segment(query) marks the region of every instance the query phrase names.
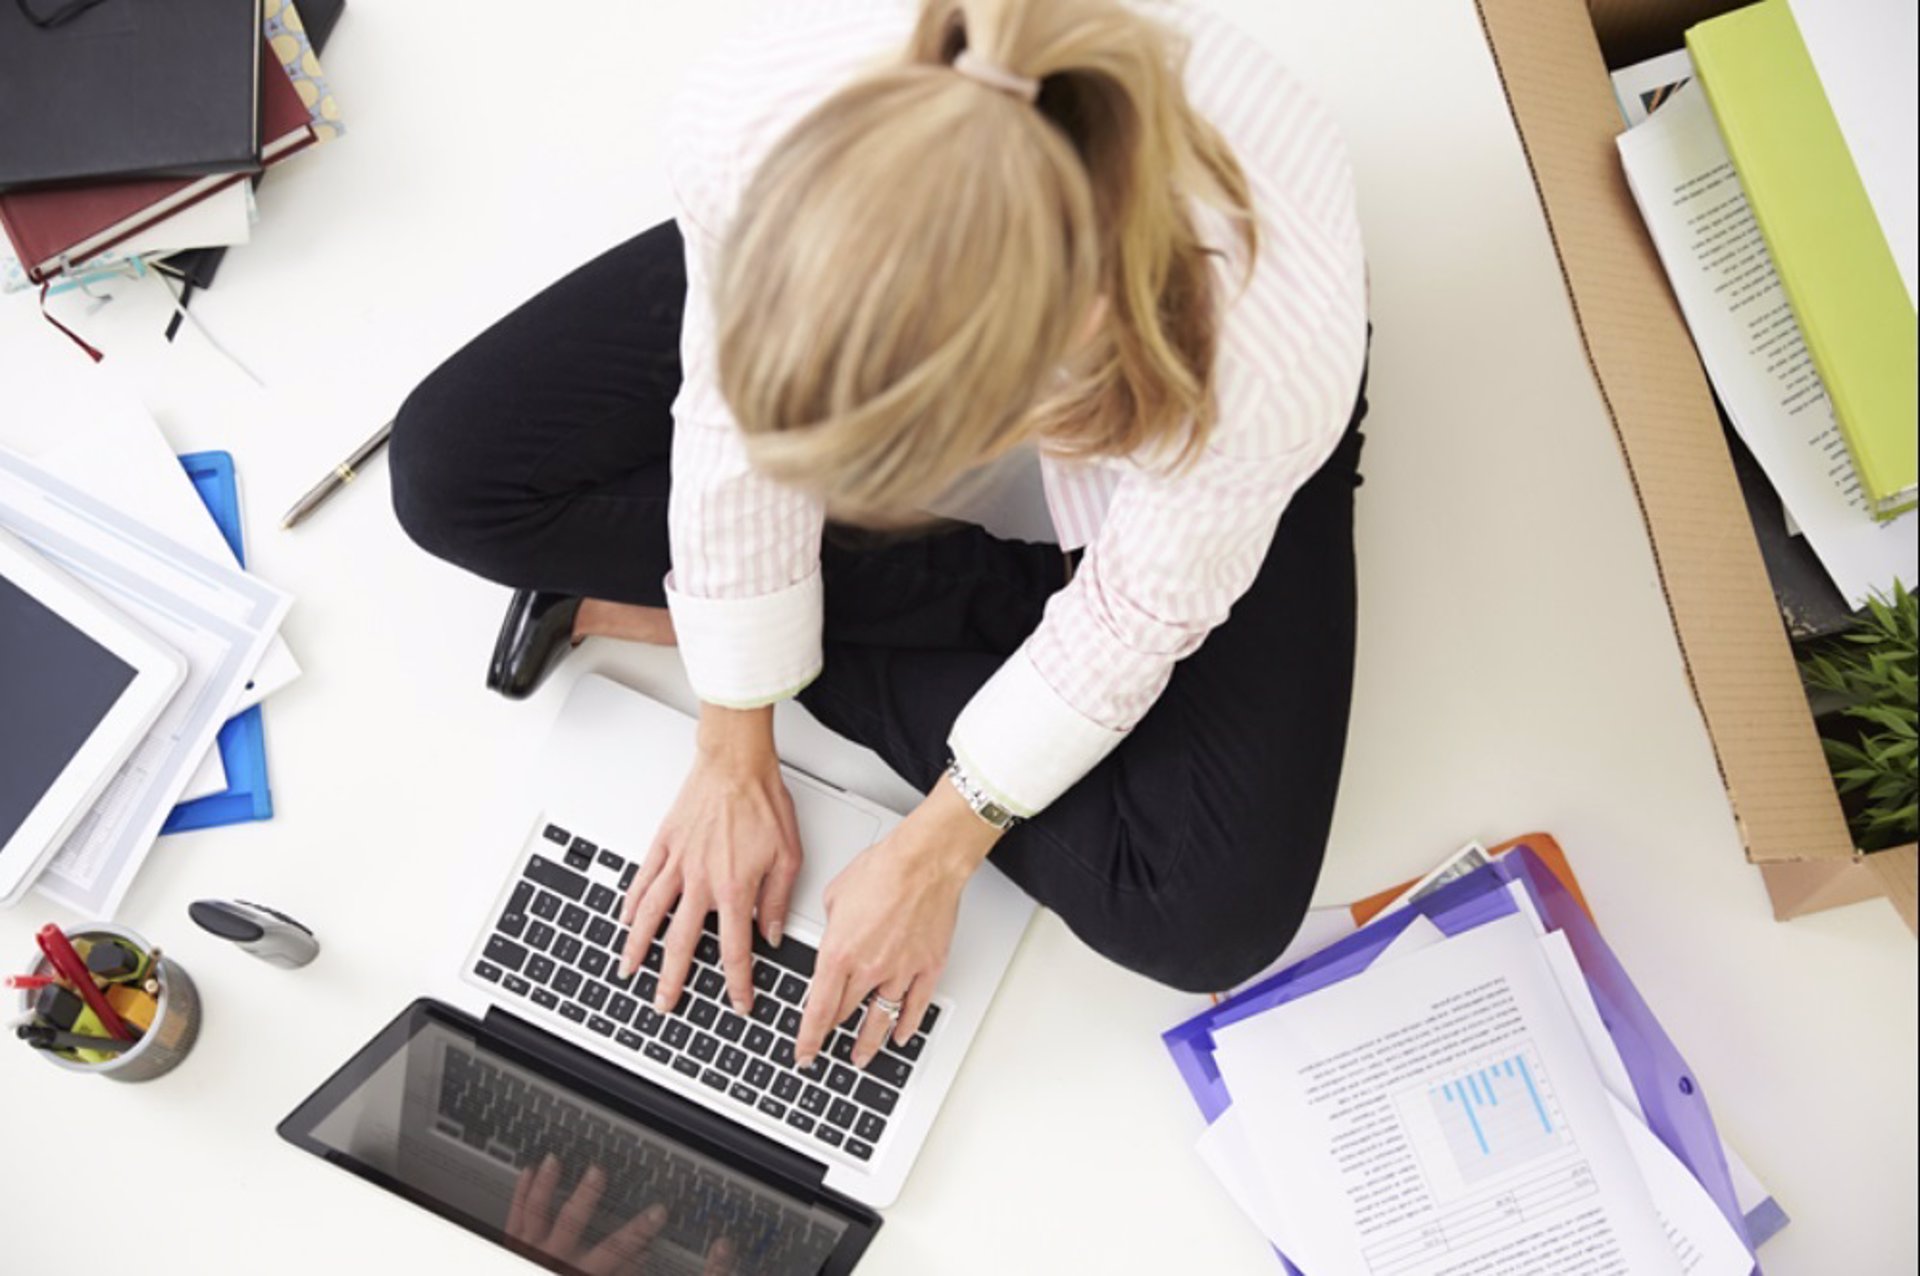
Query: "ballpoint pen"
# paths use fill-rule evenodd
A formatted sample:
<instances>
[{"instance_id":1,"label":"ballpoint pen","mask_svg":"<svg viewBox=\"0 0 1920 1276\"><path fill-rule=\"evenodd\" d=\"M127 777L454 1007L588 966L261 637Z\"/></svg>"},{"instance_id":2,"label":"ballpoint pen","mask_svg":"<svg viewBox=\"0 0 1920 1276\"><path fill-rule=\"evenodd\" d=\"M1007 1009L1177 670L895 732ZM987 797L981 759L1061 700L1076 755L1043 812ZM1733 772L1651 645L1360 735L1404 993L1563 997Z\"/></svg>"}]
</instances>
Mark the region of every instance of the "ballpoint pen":
<instances>
[{"instance_id":1,"label":"ballpoint pen","mask_svg":"<svg viewBox=\"0 0 1920 1276\"><path fill-rule=\"evenodd\" d=\"M391 419L296 502L283 518L282 529L290 529L302 521L337 491L357 478L360 467L380 452L389 439L393 425Z\"/></svg>"},{"instance_id":2,"label":"ballpoint pen","mask_svg":"<svg viewBox=\"0 0 1920 1276\"><path fill-rule=\"evenodd\" d=\"M119 1041L130 1042L135 1036L111 1006L65 935L55 923L48 923L40 929L36 938L43 953L56 972L71 985L94 1013L109 1035Z\"/></svg>"},{"instance_id":3,"label":"ballpoint pen","mask_svg":"<svg viewBox=\"0 0 1920 1276\"><path fill-rule=\"evenodd\" d=\"M15 1031L18 1038L37 1048L53 1050L90 1050L119 1053L136 1043L109 1038L70 1033L43 1026L29 1025L20 1027Z\"/></svg>"}]
</instances>

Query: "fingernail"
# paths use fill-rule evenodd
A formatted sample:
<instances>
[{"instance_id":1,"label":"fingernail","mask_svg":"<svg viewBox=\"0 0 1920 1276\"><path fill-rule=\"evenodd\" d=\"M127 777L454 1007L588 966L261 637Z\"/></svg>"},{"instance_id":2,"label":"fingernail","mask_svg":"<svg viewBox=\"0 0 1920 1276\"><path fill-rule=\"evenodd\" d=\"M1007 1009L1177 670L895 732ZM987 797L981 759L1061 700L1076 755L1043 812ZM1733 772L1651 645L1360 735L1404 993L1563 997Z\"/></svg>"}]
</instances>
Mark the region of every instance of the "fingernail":
<instances>
[{"instance_id":1,"label":"fingernail","mask_svg":"<svg viewBox=\"0 0 1920 1276\"><path fill-rule=\"evenodd\" d=\"M731 1256L733 1248L730 1242L723 1237L714 1242L710 1251L713 1257L720 1259L725 1259Z\"/></svg>"},{"instance_id":2,"label":"fingernail","mask_svg":"<svg viewBox=\"0 0 1920 1276\"><path fill-rule=\"evenodd\" d=\"M655 1226L663 1224L668 1216L668 1211L663 1205L655 1204L646 1210L646 1221Z\"/></svg>"},{"instance_id":3,"label":"fingernail","mask_svg":"<svg viewBox=\"0 0 1920 1276\"><path fill-rule=\"evenodd\" d=\"M783 925L776 921L769 929L769 942L771 946L777 947L781 944L783 935Z\"/></svg>"},{"instance_id":4,"label":"fingernail","mask_svg":"<svg viewBox=\"0 0 1920 1276\"><path fill-rule=\"evenodd\" d=\"M633 974L634 966L631 960L623 957L618 968L619 977L623 979L628 978Z\"/></svg>"}]
</instances>

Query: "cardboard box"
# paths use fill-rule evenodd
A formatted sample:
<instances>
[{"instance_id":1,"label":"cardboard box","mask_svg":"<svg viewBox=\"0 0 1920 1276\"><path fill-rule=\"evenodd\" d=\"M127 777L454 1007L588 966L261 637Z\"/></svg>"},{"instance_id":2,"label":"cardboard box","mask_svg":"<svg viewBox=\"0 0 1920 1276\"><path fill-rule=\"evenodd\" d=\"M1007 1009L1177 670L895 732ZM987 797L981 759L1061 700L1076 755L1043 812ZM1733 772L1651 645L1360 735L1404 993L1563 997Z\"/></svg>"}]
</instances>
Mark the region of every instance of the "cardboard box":
<instances>
[{"instance_id":1,"label":"cardboard box","mask_svg":"<svg viewBox=\"0 0 1920 1276\"><path fill-rule=\"evenodd\" d=\"M1686 27L1739 5L1740 0L1477 0L1479 11L1532 170L1587 354L1630 470L1693 692L1704 717L1748 858L1760 868L1781 919L1885 894L1915 927L1916 849L1913 845L1864 857L1855 850L1826 766L1703 371L1624 178L1614 140L1623 128L1608 71L1683 46Z\"/></svg>"}]
</instances>

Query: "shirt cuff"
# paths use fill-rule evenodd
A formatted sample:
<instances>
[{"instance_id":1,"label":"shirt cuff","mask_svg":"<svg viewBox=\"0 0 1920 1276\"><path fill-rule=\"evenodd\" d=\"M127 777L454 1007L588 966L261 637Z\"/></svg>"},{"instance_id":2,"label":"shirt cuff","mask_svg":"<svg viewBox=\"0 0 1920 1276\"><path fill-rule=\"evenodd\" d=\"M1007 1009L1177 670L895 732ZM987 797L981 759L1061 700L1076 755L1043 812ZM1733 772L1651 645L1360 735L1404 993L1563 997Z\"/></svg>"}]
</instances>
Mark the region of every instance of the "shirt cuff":
<instances>
[{"instance_id":1,"label":"shirt cuff","mask_svg":"<svg viewBox=\"0 0 1920 1276\"><path fill-rule=\"evenodd\" d=\"M1036 669L1024 646L973 696L952 729L948 743L968 777L1003 806L1022 818L1031 818L1072 787L1126 738L1126 733L1095 723L1060 696Z\"/></svg>"},{"instance_id":2,"label":"shirt cuff","mask_svg":"<svg viewBox=\"0 0 1920 1276\"><path fill-rule=\"evenodd\" d=\"M781 591L744 598L706 598L680 593L671 574L664 585L679 648L693 689L701 701L733 709L756 708L794 697L818 676L823 666L822 635L824 596L821 572L817 571Z\"/></svg>"}]
</instances>

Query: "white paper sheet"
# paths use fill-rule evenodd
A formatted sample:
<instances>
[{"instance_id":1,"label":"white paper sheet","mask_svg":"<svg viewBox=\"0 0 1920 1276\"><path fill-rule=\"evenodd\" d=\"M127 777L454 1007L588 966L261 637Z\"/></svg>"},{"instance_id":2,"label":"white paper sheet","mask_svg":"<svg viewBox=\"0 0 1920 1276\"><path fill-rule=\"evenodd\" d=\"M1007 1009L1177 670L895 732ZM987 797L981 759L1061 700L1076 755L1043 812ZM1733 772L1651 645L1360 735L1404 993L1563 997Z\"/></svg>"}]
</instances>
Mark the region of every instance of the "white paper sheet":
<instances>
[{"instance_id":1,"label":"white paper sheet","mask_svg":"<svg viewBox=\"0 0 1920 1276\"><path fill-rule=\"evenodd\" d=\"M286 613L291 599L227 561L199 554L11 452L0 450L0 523L187 658L187 678L154 727L58 851L35 885L38 891L86 916L111 917L164 822Z\"/></svg>"},{"instance_id":2,"label":"white paper sheet","mask_svg":"<svg viewBox=\"0 0 1920 1276\"><path fill-rule=\"evenodd\" d=\"M1375 969L1424 951L1444 942L1446 937L1439 927L1422 915L1413 919L1377 956L1371 967Z\"/></svg>"},{"instance_id":3,"label":"white paper sheet","mask_svg":"<svg viewBox=\"0 0 1920 1276\"><path fill-rule=\"evenodd\" d=\"M1553 982L1528 919L1511 916L1428 949L1419 961L1395 962L1217 1032L1216 1059L1249 1131L1259 1131L1251 1149L1275 1190L1271 1207L1298 1266L1316 1276L1437 1276L1441 1271L1652 1276L1679 1271L1584 1043Z\"/></svg>"},{"instance_id":4,"label":"white paper sheet","mask_svg":"<svg viewBox=\"0 0 1920 1276\"><path fill-rule=\"evenodd\" d=\"M1605 1025L1586 979L1564 933L1556 931L1541 936L1540 944L1550 972L1570 1012L1607 1091L1630 1111L1636 1120L1645 1121L1644 1108L1634 1088L1623 1057Z\"/></svg>"},{"instance_id":5,"label":"white paper sheet","mask_svg":"<svg viewBox=\"0 0 1920 1276\"><path fill-rule=\"evenodd\" d=\"M1289 1236L1279 1203L1279 1193L1267 1178L1263 1165L1254 1150L1251 1136L1238 1105L1230 1107L1208 1126L1196 1142L1196 1153L1225 1189L1233 1201L1266 1240L1292 1259L1299 1253L1293 1238Z\"/></svg>"},{"instance_id":6,"label":"white paper sheet","mask_svg":"<svg viewBox=\"0 0 1920 1276\"><path fill-rule=\"evenodd\" d=\"M1682 1272L1692 1276L1750 1276L1755 1261L1716 1204L1692 1173L1628 1107L1610 1095L1617 1124L1653 1201L1656 1215Z\"/></svg>"},{"instance_id":7,"label":"white paper sheet","mask_svg":"<svg viewBox=\"0 0 1920 1276\"><path fill-rule=\"evenodd\" d=\"M1617 139L1626 174L1711 379L1732 421L1843 596L1856 607L1874 591L1890 592L1893 581L1920 579L1920 510L1883 523L1873 518L1834 414L1705 98L1697 82L1681 89L1654 116Z\"/></svg>"},{"instance_id":8,"label":"white paper sheet","mask_svg":"<svg viewBox=\"0 0 1920 1276\"><path fill-rule=\"evenodd\" d=\"M8 384L8 410L0 419L0 445L196 552L226 564L236 560L154 421L134 393L103 369L76 364L47 369L43 376ZM276 635L228 714L250 707L297 679L301 669L285 642Z\"/></svg>"},{"instance_id":9,"label":"white paper sheet","mask_svg":"<svg viewBox=\"0 0 1920 1276\"><path fill-rule=\"evenodd\" d=\"M1920 171L1916 167L1916 139L1920 118L1920 8L1911 0L1788 0L1790 8L1857 169L1889 243L1912 304L1915 298L1916 237L1920 237Z\"/></svg>"},{"instance_id":10,"label":"white paper sheet","mask_svg":"<svg viewBox=\"0 0 1920 1276\"><path fill-rule=\"evenodd\" d=\"M1269 1203L1276 1198L1255 1155L1239 1107L1231 1107L1205 1130L1195 1148L1235 1201L1272 1244L1291 1254L1281 1223ZM1427 918L1419 916L1375 957L1373 968L1401 960L1445 942L1445 934Z\"/></svg>"}]
</instances>

